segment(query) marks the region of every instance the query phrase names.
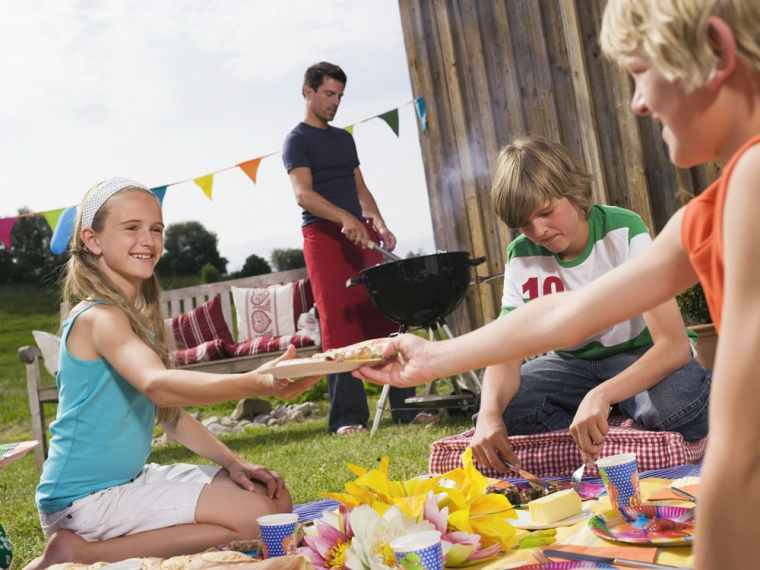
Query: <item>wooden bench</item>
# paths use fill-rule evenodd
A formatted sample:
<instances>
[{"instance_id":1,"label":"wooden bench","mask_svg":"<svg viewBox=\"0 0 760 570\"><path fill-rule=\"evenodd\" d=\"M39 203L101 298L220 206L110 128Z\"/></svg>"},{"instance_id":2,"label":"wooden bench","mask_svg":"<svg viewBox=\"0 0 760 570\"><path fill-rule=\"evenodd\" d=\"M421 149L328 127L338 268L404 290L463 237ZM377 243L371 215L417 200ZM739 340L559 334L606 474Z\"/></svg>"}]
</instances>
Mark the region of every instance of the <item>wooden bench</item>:
<instances>
[{"instance_id":1,"label":"wooden bench","mask_svg":"<svg viewBox=\"0 0 760 570\"><path fill-rule=\"evenodd\" d=\"M165 291L161 293L162 309L165 318L170 318L191 310L219 294L221 295L223 313L230 328L234 322L231 287L266 287L270 285L290 283L306 277L306 270L303 268L251 277L247 277ZM43 354L37 346L24 346L18 349L19 358L25 364L28 394L34 440L38 440L40 444L35 450L36 463L41 466L48 452L44 404L58 401L58 390L48 377L43 382L42 364L53 378L57 370L45 363ZM252 371L278 354L269 352L261 354L197 363L182 367L182 369L220 373L234 373ZM297 356L302 357L309 356L317 352L321 347L313 346L297 349ZM62 303L60 310L62 322L71 308Z\"/></svg>"}]
</instances>

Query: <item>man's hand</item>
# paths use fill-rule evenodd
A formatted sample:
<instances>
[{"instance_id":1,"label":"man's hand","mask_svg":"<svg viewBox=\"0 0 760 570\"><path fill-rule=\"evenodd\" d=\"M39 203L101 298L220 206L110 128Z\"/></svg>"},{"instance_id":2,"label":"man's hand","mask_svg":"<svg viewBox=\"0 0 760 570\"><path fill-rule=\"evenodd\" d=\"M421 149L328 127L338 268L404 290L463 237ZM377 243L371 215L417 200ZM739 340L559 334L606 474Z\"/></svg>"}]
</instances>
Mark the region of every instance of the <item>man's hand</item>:
<instances>
[{"instance_id":1,"label":"man's hand","mask_svg":"<svg viewBox=\"0 0 760 570\"><path fill-rule=\"evenodd\" d=\"M385 362L375 367L364 366L353 372L354 377L379 384L388 384L398 387L410 387L426 383L435 379L430 363L428 349L431 343L411 334L405 334L396 337L392 337L384 351Z\"/></svg>"},{"instance_id":2,"label":"man's hand","mask_svg":"<svg viewBox=\"0 0 760 570\"><path fill-rule=\"evenodd\" d=\"M246 462L241 459L237 458L231 463L224 466L229 474L231 480L244 489L250 491L255 491L255 486L253 482L258 482L265 486L267 490L267 496L271 499L277 499L285 488L285 482L276 471L270 470L262 466Z\"/></svg>"},{"instance_id":3,"label":"man's hand","mask_svg":"<svg viewBox=\"0 0 760 570\"><path fill-rule=\"evenodd\" d=\"M581 452L584 462L588 463L595 460L599 457L605 437L609 429L607 419L611 408L609 403L597 390L590 390L581 402L570 427L570 432Z\"/></svg>"},{"instance_id":4,"label":"man's hand","mask_svg":"<svg viewBox=\"0 0 760 570\"><path fill-rule=\"evenodd\" d=\"M370 240L370 236L367 228L364 223L352 215L348 214L341 220L342 227L340 232L352 243L360 247L365 248Z\"/></svg>"},{"instance_id":5,"label":"man's hand","mask_svg":"<svg viewBox=\"0 0 760 570\"><path fill-rule=\"evenodd\" d=\"M492 416L481 412L478 416L475 430L470 446L473 450L473 455L479 465L488 467L505 474L509 472L502 460L503 458L514 464L519 464L519 460L515 456L508 439L507 431L501 416Z\"/></svg>"},{"instance_id":6,"label":"man's hand","mask_svg":"<svg viewBox=\"0 0 760 570\"><path fill-rule=\"evenodd\" d=\"M294 358L296 351L294 345L289 345L286 351L277 358L266 362L252 373L258 375L260 388L259 395L266 396L276 396L283 399L289 400L298 396L308 389L315 385L319 381L320 376L299 379L293 382L285 378L276 378L267 371L280 362Z\"/></svg>"}]
</instances>

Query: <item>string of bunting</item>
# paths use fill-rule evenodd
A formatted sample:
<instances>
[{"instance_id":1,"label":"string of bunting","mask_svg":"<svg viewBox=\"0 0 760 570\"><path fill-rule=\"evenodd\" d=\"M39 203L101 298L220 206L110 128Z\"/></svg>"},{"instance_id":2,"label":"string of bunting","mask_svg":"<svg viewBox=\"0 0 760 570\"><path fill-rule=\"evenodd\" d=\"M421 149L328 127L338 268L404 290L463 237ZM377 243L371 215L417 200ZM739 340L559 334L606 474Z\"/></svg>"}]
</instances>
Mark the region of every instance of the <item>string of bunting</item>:
<instances>
[{"instance_id":1,"label":"string of bunting","mask_svg":"<svg viewBox=\"0 0 760 570\"><path fill-rule=\"evenodd\" d=\"M12 217L0 218L0 241L6 249L10 249L12 244L12 230L20 218L43 216L53 232L50 245L51 252L57 255L65 251L69 244L75 221L76 213L76 206L55 209L18 215ZM214 175L239 167L255 185L260 165L263 160L280 153L282 151L274 151L240 163L213 171L197 177L182 180L151 188L152 192L162 201L168 188L189 182L195 183L209 200L213 199ZM360 120L343 128L352 135L356 126L377 118L383 120L398 138L400 132L399 115L399 108L413 103L421 131L426 133L428 126L428 119L425 101L421 96L416 98L386 112Z\"/></svg>"}]
</instances>

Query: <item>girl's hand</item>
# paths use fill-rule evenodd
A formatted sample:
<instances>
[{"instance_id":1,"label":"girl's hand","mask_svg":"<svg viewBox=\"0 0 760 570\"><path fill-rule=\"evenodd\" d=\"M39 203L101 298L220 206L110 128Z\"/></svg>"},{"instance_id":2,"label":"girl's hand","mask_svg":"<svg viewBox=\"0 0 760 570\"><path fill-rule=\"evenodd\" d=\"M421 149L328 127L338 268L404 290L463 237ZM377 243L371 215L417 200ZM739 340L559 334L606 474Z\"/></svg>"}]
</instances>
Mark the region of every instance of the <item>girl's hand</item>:
<instances>
[{"instance_id":1,"label":"girl's hand","mask_svg":"<svg viewBox=\"0 0 760 570\"><path fill-rule=\"evenodd\" d=\"M379 384L388 384L398 387L410 387L426 383L436 378L428 351L431 343L411 334L405 334L392 338L387 345L384 352L385 362L374 367L364 366L353 372L354 377Z\"/></svg>"},{"instance_id":2,"label":"girl's hand","mask_svg":"<svg viewBox=\"0 0 760 570\"><path fill-rule=\"evenodd\" d=\"M285 488L285 484L283 480L277 472L266 468L262 466L246 462L240 459L237 459L225 467L229 475L231 480L243 489L254 492L256 488L253 482L258 482L265 486L267 490L267 496L271 499L277 499Z\"/></svg>"},{"instance_id":3,"label":"girl's hand","mask_svg":"<svg viewBox=\"0 0 760 570\"><path fill-rule=\"evenodd\" d=\"M590 390L581 402L570 427L570 432L581 452L585 464L595 460L599 457L605 437L609 429L607 419L611 408L606 398L595 390Z\"/></svg>"},{"instance_id":4,"label":"girl's hand","mask_svg":"<svg viewBox=\"0 0 760 570\"><path fill-rule=\"evenodd\" d=\"M267 362L254 371L254 374L258 375L260 388L259 395L266 396L275 396L287 400L295 398L318 382L321 376L317 376L299 379L295 383L285 378L275 378L273 375L266 372L281 361L294 358L296 351L294 345L289 345L287 349L282 355L277 358Z\"/></svg>"}]
</instances>

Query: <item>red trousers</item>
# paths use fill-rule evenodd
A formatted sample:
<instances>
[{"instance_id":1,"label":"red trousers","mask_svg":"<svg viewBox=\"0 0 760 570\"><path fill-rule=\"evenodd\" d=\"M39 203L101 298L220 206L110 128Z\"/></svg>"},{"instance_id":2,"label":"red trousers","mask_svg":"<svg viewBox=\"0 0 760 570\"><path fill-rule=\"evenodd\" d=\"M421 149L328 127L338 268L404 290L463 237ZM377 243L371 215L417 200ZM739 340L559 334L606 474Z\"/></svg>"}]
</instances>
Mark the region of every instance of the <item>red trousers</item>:
<instances>
[{"instance_id":1,"label":"red trousers","mask_svg":"<svg viewBox=\"0 0 760 570\"><path fill-rule=\"evenodd\" d=\"M399 325L385 318L371 301L364 286L360 285L346 289L346 280L358 275L362 269L375 265L383 261L382 255L373 250L363 249L351 243L340 231L340 225L326 221L319 221L303 227L304 247L304 256L319 317L323 349L341 347L372 338L385 336L399 329ZM373 240L379 242L379 237L368 222L367 227Z\"/></svg>"}]
</instances>

